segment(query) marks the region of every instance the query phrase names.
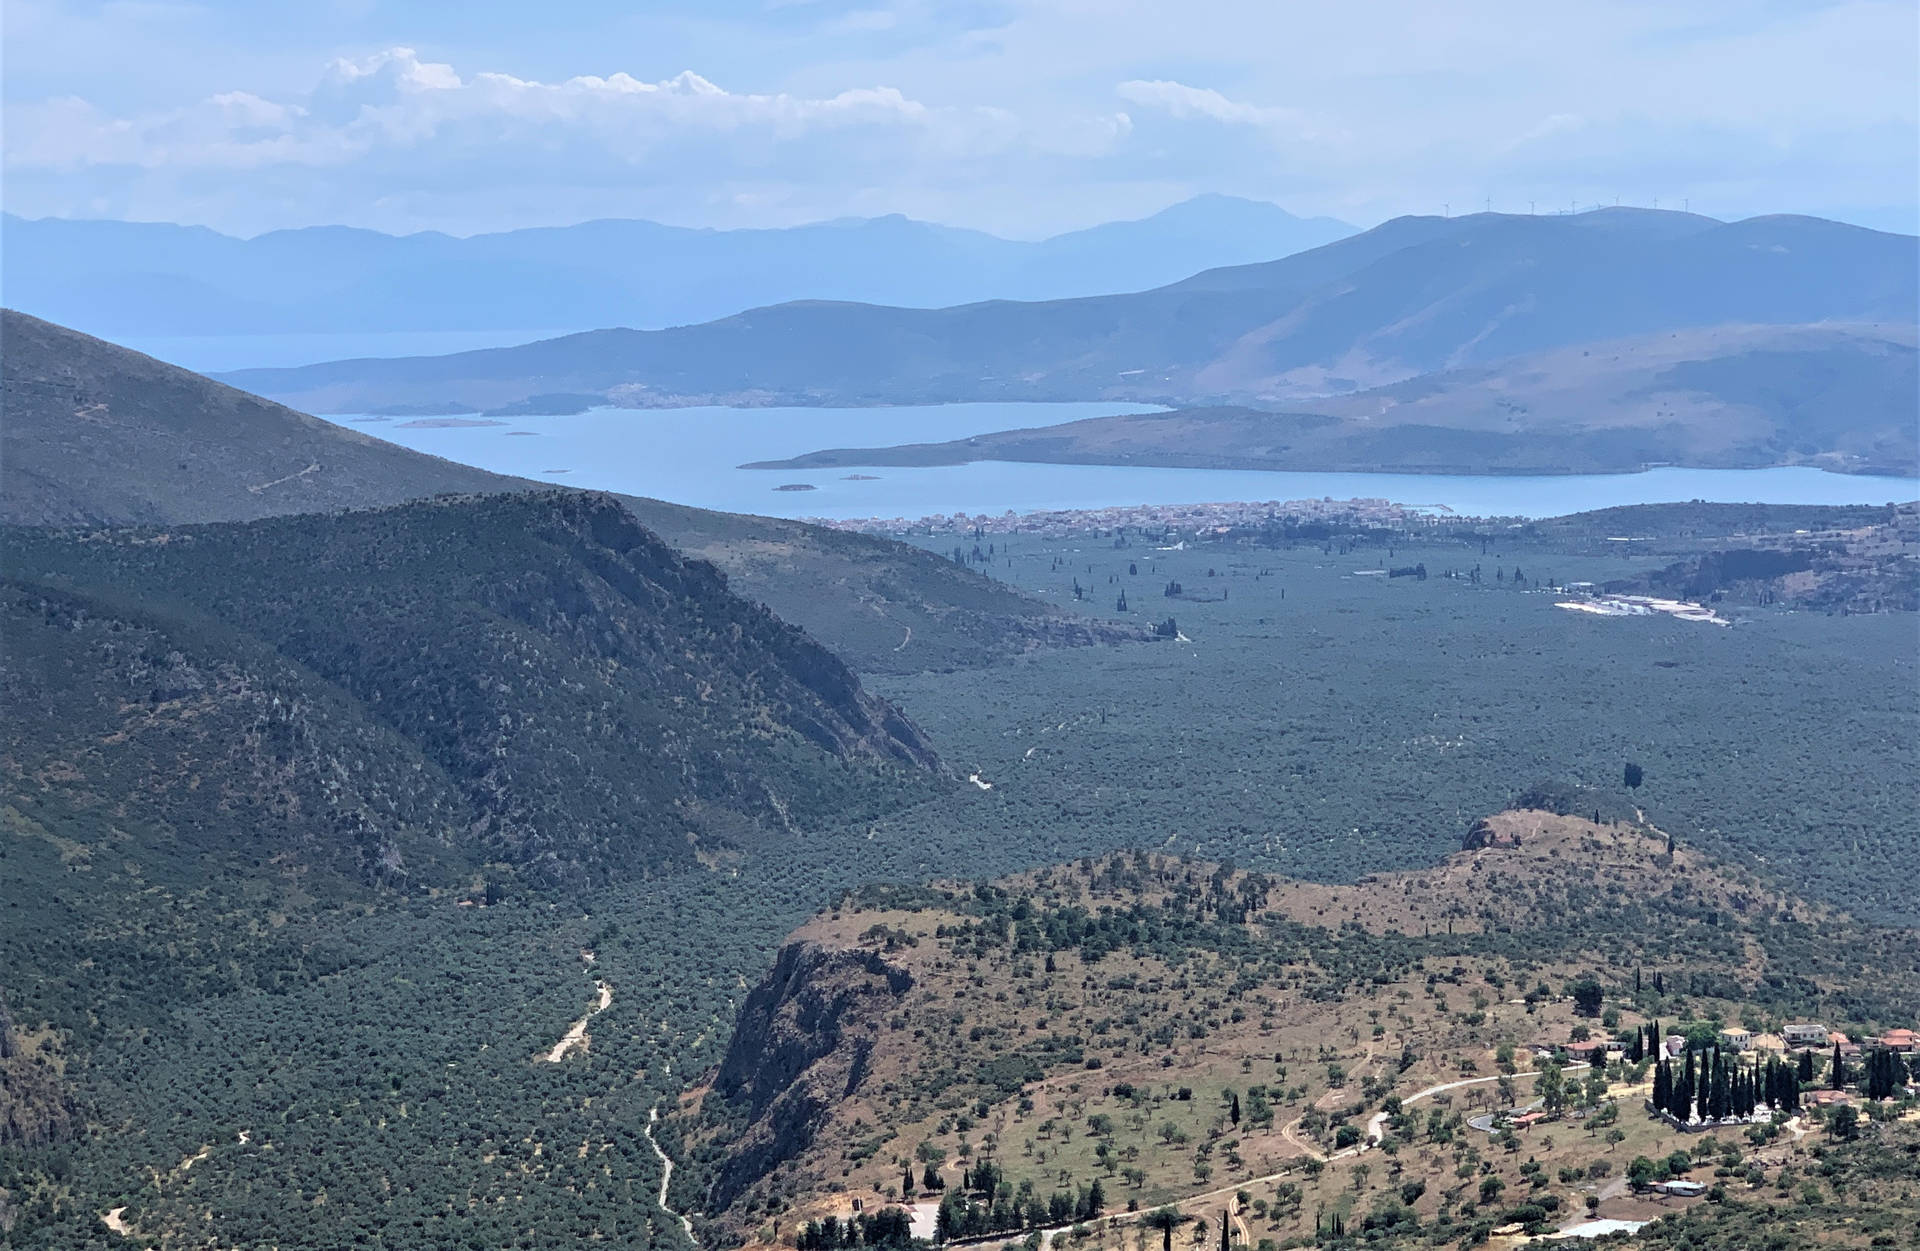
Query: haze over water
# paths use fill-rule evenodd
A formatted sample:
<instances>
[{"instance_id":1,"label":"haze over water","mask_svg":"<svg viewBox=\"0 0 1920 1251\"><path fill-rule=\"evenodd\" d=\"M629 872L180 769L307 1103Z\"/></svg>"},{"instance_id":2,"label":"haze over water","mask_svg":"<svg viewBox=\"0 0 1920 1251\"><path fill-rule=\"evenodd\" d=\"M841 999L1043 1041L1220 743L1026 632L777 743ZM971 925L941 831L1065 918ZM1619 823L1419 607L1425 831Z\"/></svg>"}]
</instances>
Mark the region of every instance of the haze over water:
<instances>
[{"instance_id":1,"label":"haze over water","mask_svg":"<svg viewBox=\"0 0 1920 1251\"><path fill-rule=\"evenodd\" d=\"M1622 505L1693 500L1787 504L1876 504L1920 498L1920 480L1842 475L1806 468L1727 470L1664 468L1636 474L1543 476L1468 476L1286 472L980 462L955 466L752 470L737 468L742 462L789 457L824 448L943 441L1004 429L1048 425L1097 415L1157 411L1150 406L1101 403L974 403L890 408L691 408L660 410L596 409L579 415L497 418L498 424L457 427L342 415L330 419L402 445L487 470L568 485L653 497L704 508L796 518L887 518L1230 501L1372 498L1484 516L1549 516ZM812 490L778 490L803 483Z\"/></svg>"}]
</instances>

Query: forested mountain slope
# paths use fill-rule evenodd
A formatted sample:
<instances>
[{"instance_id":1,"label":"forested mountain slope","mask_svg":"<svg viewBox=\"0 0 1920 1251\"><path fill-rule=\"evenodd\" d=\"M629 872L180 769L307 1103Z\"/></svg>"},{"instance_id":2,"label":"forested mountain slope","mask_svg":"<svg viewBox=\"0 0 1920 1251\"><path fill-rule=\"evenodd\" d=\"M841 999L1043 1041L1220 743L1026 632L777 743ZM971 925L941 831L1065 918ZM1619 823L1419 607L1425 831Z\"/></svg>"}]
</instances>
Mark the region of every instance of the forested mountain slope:
<instances>
[{"instance_id":1,"label":"forested mountain slope","mask_svg":"<svg viewBox=\"0 0 1920 1251\"><path fill-rule=\"evenodd\" d=\"M1145 625L1078 616L920 547L860 533L783 519L713 512L656 500L621 497L633 515L677 548L721 567L733 587L828 643L862 673L906 673L970 667L1048 648L1163 641Z\"/></svg>"},{"instance_id":2,"label":"forested mountain slope","mask_svg":"<svg viewBox=\"0 0 1920 1251\"><path fill-rule=\"evenodd\" d=\"M333 362L294 369L239 371L227 380L320 412L363 411L393 405L448 404L484 409L552 391L589 394L636 406L736 401L841 404L1027 399L1266 402L1375 386L1421 374L1594 340L1724 324L1791 324L1838 319L1911 323L1917 319L1916 240L1808 218L1768 217L1727 224L1681 214L1613 209L1566 218L1480 214L1457 219L1407 218L1276 262L1207 272L1173 285L1131 294L1036 303L998 301L931 310L813 301L764 307L706 324L655 331L610 330L451 356Z\"/></svg>"},{"instance_id":3,"label":"forested mountain slope","mask_svg":"<svg viewBox=\"0 0 1920 1251\"><path fill-rule=\"evenodd\" d=\"M552 490L546 485L480 471L403 448L283 407L99 339L8 310L0 313L0 365L6 420L0 427L0 520L19 525L161 525L246 520L309 511L389 505L449 492ZM714 562L740 593L766 604L861 668L903 671L991 662L1035 647L1139 640L1146 632L1118 624L1091 624L917 547L796 522L720 513L627 496L624 504L673 546Z\"/></svg>"},{"instance_id":4,"label":"forested mountain slope","mask_svg":"<svg viewBox=\"0 0 1920 1251\"><path fill-rule=\"evenodd\" d=\"M165 831L138 851L247 851L415 885L448 880L446 866L503 860L540 879L571 880L650 872L694 857L783 841L821 822L896 803L936 766L932 750L916 729L807 635L731 592L712 566L676 554L607 496L552 492L450 499L377 510L154 531L62 532L16 529L5 534L8 583L8 791L36 822L83 825L61 836L96 845L124 819Z\"/></svg>"}]
</instances>

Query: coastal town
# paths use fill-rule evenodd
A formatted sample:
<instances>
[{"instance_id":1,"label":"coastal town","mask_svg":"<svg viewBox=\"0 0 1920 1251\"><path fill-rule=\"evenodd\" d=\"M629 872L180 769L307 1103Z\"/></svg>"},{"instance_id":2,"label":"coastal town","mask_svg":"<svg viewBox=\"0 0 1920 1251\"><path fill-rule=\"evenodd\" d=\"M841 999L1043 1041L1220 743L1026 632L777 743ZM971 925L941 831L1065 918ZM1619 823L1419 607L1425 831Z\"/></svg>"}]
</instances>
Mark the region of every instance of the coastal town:
<instances>
[{"instance_id":1,"label":"coastal town","mask_svg":"<svg viewBox=\"0 0 1920 1251\"><path fill-rule=\"evenodd\" d=\"M953 534L998 534L1058 537L1132 529L1175 531L1198 535L1284 522L1325 522L1415 528L1457 518L1445 507L1423 508L1375 498L1229 501L1182 504L1147 504L1099 508L970 514L962 512L913 518L806 519L813 523L838 529L894 536Z\"/></svg>"}]
</instances>

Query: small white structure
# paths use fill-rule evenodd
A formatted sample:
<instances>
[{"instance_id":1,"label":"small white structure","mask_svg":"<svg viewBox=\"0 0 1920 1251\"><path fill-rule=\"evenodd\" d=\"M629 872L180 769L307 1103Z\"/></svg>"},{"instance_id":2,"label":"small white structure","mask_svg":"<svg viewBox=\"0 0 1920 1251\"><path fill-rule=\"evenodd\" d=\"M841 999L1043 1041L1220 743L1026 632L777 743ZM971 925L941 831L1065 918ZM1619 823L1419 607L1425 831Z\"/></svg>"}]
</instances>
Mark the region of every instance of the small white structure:
<instances>
[{"instance_id":1,"label":"small white structure","mask_svg":"<svg viewBox=\"0 0 1920 1251\"><path fill-rule=\"evenodd\" d=\"M1829 1039L1828 1027L1821 1023L1797 1022L1786 1026L1782 1031L1783 1041L1790 1047L1822 1047L1828 1045Z\"/></svg>"},{"instance_id":2,"label":"small white structure","mask_svg":"<svg viewBox=\"0 0 1920 1251\"><path fill-rule=\"evenodd\" d=\"M1687 1179L1676 1179L1655 1184L1652 1188L1654 1192L1674 1197L1698 1197L1706 1193L1708 1187L1700 1182Z\"/></svg>"},{"instance_id":3,"label":"small white structure","mask_svg":"<svg viewBox=\"0 0 1920 1251\"><path fill-rule=\"evenodd\" d=\"M1744 1052L1751 1049L1753 1040L1752 1033L1742 1028L1728 1028L1720 1031L1719 1037L1722 1049Z\"/></svg>"},{"instance_id":4,"label":"small white structure","mask_svg":"<svg viewBox=\"0 0 1920 1251\"><path fill-rule=\"evenodd\" d=\"M1650 1222L1603 1218L1580 1223L1547 1236L1551 1240L1594 1239L1617 1233L1635 1234Z\"/></svg>"}]
</instances>

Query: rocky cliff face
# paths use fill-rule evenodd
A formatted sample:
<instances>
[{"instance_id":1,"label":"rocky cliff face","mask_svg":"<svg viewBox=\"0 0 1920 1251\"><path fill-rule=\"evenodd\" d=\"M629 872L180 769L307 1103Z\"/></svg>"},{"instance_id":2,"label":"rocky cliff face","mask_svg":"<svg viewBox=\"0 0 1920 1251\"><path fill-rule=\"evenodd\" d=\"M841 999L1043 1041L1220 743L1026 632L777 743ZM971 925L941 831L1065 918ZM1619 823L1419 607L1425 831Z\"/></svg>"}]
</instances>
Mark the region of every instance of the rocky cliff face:
<instances>
[{"instance_id":1,"label":"rocky cliff face","mask_svg":"<svg viewBox=\"0 0 1920 1251\"><path fill-rule=\"evenodd\" d=\"M868 1075L871 1052L886 1018L914 983L911 974L876 952L828 948L811 942L794 942L783 948L771 970L742 1005L730 1047L715 1077L704 1120L733 1138L705 1196L707 1210L718 1214L752 1184L806 1149L839 1102L857 1094Z\"/></svg>"}]
</instances>

